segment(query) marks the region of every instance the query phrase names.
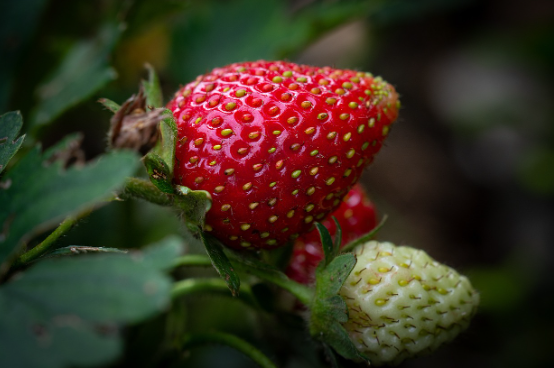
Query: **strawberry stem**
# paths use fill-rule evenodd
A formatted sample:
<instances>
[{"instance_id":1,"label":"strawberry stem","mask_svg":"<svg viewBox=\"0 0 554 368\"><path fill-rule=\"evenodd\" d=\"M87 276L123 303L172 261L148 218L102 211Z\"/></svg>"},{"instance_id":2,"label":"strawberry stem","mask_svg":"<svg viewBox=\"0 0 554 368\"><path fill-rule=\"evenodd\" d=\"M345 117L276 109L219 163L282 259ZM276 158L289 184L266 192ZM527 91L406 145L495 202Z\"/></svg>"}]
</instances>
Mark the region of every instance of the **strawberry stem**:
<instances>
[{"instance_id":1,"label":"strawberry stem","mask_svg":"<svg viewBox=\"0 0 554 368\"><path fill-rule=\"evenodd\" d=\"M171 294L174 299L198 293L208 292L229 296L229 289L225 281L220 278L206 278L198 279L193 278L184 280L174 283ZM259 308L259 305L250 288L249 285L243 285L238 298L247 304L255 308ZM210 266L212 266L208 258L206 258Z\"/></svg>"},{"instance_id":2,"label":"strawberry stem","mask_svg":"<svg viewBox=\"0 0 554 368\"><path fill-rule=\"evenodd\" d=\"M220 332L200 332L202 333L186 334L183 340L183 348L187 349L197 345L215 343L226 345L235 349L241 352L250 358L262 368L276 368L276 365L264 354L254 346L242 339L241 339L234 335Z\"/></svg>"}]
</instances>

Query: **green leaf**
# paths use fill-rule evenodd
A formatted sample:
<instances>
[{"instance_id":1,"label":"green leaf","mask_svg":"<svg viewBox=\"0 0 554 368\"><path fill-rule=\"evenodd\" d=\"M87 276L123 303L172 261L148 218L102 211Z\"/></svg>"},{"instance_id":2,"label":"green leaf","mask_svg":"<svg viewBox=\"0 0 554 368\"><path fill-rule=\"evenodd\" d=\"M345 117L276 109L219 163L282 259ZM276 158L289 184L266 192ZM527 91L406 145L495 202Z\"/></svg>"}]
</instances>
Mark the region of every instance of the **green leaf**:
<instances>
[{"instance_id":1,"label":"green leaf","mask_svg":"<svg viewBox=\"0 0 554 368\"><path fill-rule=\"evenodd\" d=\"M158 108L163 107L163 101L162 92L160 84L159 79L154 69L151 65L147 64L146 67L148 69L149 77L148 81L142 81L142 84L146 98L146 106L149 108Z\"/></svg>"},{"instance_id":2,"label":"green leaf","mask_svg":"<svg viewBox=\"0 0 554 368\"><path fill-rule=\"evenodd\" d=\"M117 75L114 69L108 65L108 57L120 35L122 29L117 25L109 24L103 27L96 38L88 41L84 41L74 46L51 76L38 89L38 103L31 116L30 126L35 127L50 123L68 109L89 97L110 81L114 80Z\"/></svg>"},{"instance_id":3,"label":"green leaf","mask_svg":"<svg viewBox=\"0 0 554 368\"><path fill-rule=\"evenodd\" d=\"M324 259L324 264L327 265L332 261L335 256L335 247L333 246L333 242L330 234L326 227L320 223L316 221L315 225L320 235L321 240L325 258Z\"/></svg>"},{"instance_id":4,"label":"green leaf","mask_svg":"<svg viewBox=\"0 0 554 368\"><path fill-rule=\"evenodd\" d=\"M156 243L152 244L145 248L142 253L146 261L153 267L161 271L165 271L174 267L176 259L183 253L183 240L176 236L169 236Z\"/></svg>"},{"instance_id":5,"label":"green leaf","mask_svg":"<svg viewBox=\"0 0 554 368\"><path fill-rule=\"evenodd\" d=\"M78 246L69 246L60 248L43 256L42 259L49 258L53 258L63 256L71 256L84 254L95 253L126 253L128 251L117 248L100 247Z\"/></svg>"},{"instance_id":6,"label":"green leaf","mask_svg":"<svg viewBox=\"0 0 554 368\"><path fill-rule=\"evenodd\" d=\"M64 171L60 162L56 161L49 165L44 163L38 148L34 148L15 165L3 178L2 189L0 189L0 230L0 265L13 252L18 245L30 239L33 234L55 225L65 217L77 213L98 204L124 183L125 179L133 174L138 163L137 157L134 153L122 151L110 153L102 156L94 162L82 168L72 167Z\"/></svg>"},{"instance_id":7,"label":"green leaf","mask_svg":"<svg viewBox=\"0 0 554 368\"><path fill-rule=\"evenodd\" d=\"M16 139L23 124L22 118L20 112L9 112L0 116L0 173L3 171L9 161L18 150L23 142L25 137L24 135Z\"/></svg>"},{"instance_id":8,"label":"green leaf","mask_svg":"<svg viewBox=\"0 0 554 368\"><path fill-rule=\"evenodd\" d=\"M104 254L91 256L57 258L38 263L0 289L0 349L3 366L23 368L59 368L78 365L103 365L116 358L122 350L122 343L119 337L119 325L137 322L166 309L169 304L171 281L144 258L118 254Z\"/></svg>"},{"instance_id":9,"label":"green leaf","mask_svg":"<svg viewBox=\"0 0 554 368\"><path fill-rule=\"evenodd\" d=\"M221 277L227 284L233 296L237 296L239 294L240 284L240 279L238 275L235 271L231 263L223 251L222 246L216 239L203 232L200 232L200 236L212 263L214 267Z\"/></svg>"}]
</instances>

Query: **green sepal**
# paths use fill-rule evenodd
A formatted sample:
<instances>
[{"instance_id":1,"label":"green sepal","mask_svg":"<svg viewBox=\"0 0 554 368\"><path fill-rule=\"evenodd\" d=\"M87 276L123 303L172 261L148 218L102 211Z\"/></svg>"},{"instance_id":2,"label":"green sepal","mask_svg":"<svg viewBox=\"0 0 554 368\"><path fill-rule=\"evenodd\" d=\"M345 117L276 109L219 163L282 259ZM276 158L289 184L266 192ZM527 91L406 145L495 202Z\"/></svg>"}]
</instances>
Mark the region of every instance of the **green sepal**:
<instances>
[{"instance_id":1,"label":"green sepal","mask_svg":"<svg viewBox=\"0 0 554 368\"><path fill-rule=\"evenodd\" d=\"M353 254L349 253L340 255L334 258L326 267L323 261L316 270L316 282L315 297L311 306L310 327L310 332L313 337L330 346L339 354L345 358L356 361L361 361L368 359L358 351L350 339L342 324L348 321L348 311L346 303L339 294L339 292L346 279L353 269L356 263L356 258Z\"/></svg>"},{"instance_id":2,"label":"green sepal","mask_svg":"<svg viewBox=\"0 0 554 368\"><path fill-rule=\"evenodd\" d=\"M151 110L158 108L163 106L163 101L162 92L160 84L159 79L154 69L150 64L146 64L145 66L148 71L148 80L143 80L142 85L146 99L146 107Z\"/></svg>"},{"instance_id":3,"label":"green sepal","mask_svg":"<svg viewBox=\"0 0 554 368\"><path fill-rule=\"evenodd\" d=\"M101 98L97 101L100 103L114 114L121 108L121 106L115 102L106 98Z\"/></svg>"},{"instance_id":4,"label":"green sepal","mask_svg":"<svg viewBox=\"0 0 554 368\"><path fill-rule=\"evenodd\" d=\"M238 275L235 271L231 263L223 250L223 246L218 240L206 233L200 231L200 236L212 264L221 277L227 284L233 296L238 296L240 288L240 279Z\"/></svg>"},{"instance_id":5,"label":"green sepal","mask_svg":"<svg viewBox=\"0 0 554 368\"><path fill-rule=\"evenodd\" d=\"M342 238L342 229L339 222L335 216L331 216L335 224L336 228L336 230L334 240L334 244L335 254L338 254L341 246Z\"/></svg>"},{"instance_id":6,"label":"green sepal","mask_svg":"<svg viewBox=\"0 0 554 368\"><path fill-rule=\"evenodd\" d=\"M344 253L350 252L359 245L364 243L372 239L384 225L388 218L388 216L384 215L381 221L377 226L367 233L363 235L357 239L349 243L343 247L341 251Z\"/></svg>"},{"instance_id":7,"label":"green sepal","mask_svg":"<svg viewBox=\"0 0 554 368\"><path fill-rule=\"evenodd\" d=\"M212 204L209 192L202 190L191 190L190 188L183 186L175 186L175 199L174 206L178 208L183 213L185 222L188 228L194 233L200 228L203 229L205 224L204 224L206 212L210 210Z\"/></svg>"},{"instance_id":8,"label":"green sepal","mask_svg":"<svg viewBox=\"0 0 554 368\"><path fill-rule=\"evenodd\" d=\"M171 111L166 109L163 113L165 117L160 121L159 128L159 137L157 142L153 149L144 156L144 162L151 181L155 185L164 193L174 193L173 182L173 175L175 156L175 152L177 137L177 127Z\"/></svg>"},{"instance_id":9,"label":"green sepal","mask_svg":"<svg viewBox=\"0 0 554 368\"><path fill-rule=\"evenodd\" d=\"M332 239L330 234L326 227L320 223L316 221L315 225L320 235L320 238L322 243L322 247L324 251L324 258L323 262L326 267L331 261L332 261L336 254Z\"/></svg>"},{"instance_id":10,"label":"green sepal","mask_svg":"<svg viewBox=\"0 0 554 368\"><path fill-rule=\"evenodd\" d=\"M16 139L22 127L23 123L21 113L18 111L6 113L0 116L0 173L2 172L11 158L12 158L22 145L25 135L23 135Z\"/></svg>"}]
</instances>

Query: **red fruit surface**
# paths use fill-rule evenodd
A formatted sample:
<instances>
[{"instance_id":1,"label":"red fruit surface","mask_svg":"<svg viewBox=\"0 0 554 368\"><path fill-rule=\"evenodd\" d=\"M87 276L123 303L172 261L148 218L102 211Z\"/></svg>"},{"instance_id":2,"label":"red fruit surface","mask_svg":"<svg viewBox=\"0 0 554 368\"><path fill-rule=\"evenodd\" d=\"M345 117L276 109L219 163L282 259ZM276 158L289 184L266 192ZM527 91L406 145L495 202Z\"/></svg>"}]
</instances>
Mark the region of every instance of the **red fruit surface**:
<instances>
[{"instance_id":1,"label":"red fruit surface","mask_svg":"<svg viewBox=\"0 0 554 368\"><path fill-rule=\"evenodd\" d=\"M232 248L271 248L279 246L309 230L314 221L320 220L336 209L360 176L362 169L372 161L389 132L389 126L397 118L399 103L395 89L380 78L367 73L325 67L321 68L282 62L257 61L234 64L213 70L181 88L168 105L177 121L178 133L174 182L196 190L207 190L212 196L212 207L207 214L205 229Z\"/></svg>"},{"instance_id":2,"label":"red fruit surface","mask_svg":"<svg viewBox=\"0 0 554 368\"><path fill-rule=\"evenodd\" d=\"M336 225L331 216L335 216L341 227L342 234L341 241L341 247L356 239L372 230L377 225L376 213L374 205L369 199L361 186L357 183L344 199L344 200L337 210L321 222L329 231L333 239L336 233ZM320 236L318 231L315 229L298 238L295 242L290 262L288 267L286 273L291 279L304 284L313 283L315 270L319 263L324 257Z\"/></svg>"}]
</instances>

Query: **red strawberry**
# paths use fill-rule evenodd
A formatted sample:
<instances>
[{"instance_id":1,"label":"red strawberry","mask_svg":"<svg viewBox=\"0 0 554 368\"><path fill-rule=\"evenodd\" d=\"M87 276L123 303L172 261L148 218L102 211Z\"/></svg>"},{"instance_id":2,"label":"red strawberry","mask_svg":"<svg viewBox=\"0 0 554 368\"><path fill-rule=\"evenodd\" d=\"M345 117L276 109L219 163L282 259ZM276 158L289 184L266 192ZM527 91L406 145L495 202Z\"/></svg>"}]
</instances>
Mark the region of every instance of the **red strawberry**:
<instances>
[{"instance_id":1,"label":"red strawberry","mask_svg":"<svg viewBox=\"0 0 554 368\"><path fill-rule=\"evenodd\" d=\"M334 238L337 228L331 216L335 216L340 224L342 232L341 245L343 246L365 234L372 230L377 224L375 209L374 205L369 199L360 185L356 184L344 199L344 200L337 210L321 222L329 231L332 237ZM314 281L314 273L317 266L324 256L319 233L316 228L310 232L299 237L295 242L292 257L286 272L289 277L294 280L301 283L308 284Z\"/></svg>"},{"instance_id":2,"label":"red strawberry","mask_svg":"<svg viewBox=\"0 0 554 368\"><path fill-rule=\"evenodd\" d=\"M398 97L393 87L379 78L366 73L328 68L320 68L284 62L257 61L233 64L222 68L217 68L181 88L168 105L177 120L179 138L177 147L174 183L196 190L207 190L212 196L212 209L207 213L205 230L210 231L226 245L236 248L269 248L281 245L307 231L315 220L320 220L338 207L342 199L359 178L363 168L373 160L398 113Z\"/></svg>"}]
</instances>

